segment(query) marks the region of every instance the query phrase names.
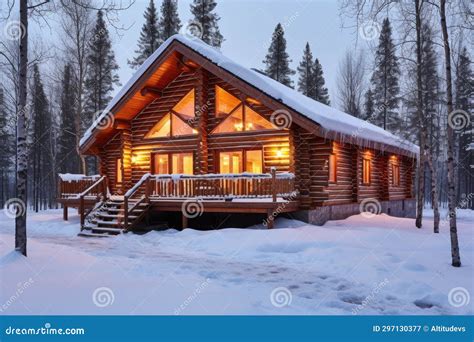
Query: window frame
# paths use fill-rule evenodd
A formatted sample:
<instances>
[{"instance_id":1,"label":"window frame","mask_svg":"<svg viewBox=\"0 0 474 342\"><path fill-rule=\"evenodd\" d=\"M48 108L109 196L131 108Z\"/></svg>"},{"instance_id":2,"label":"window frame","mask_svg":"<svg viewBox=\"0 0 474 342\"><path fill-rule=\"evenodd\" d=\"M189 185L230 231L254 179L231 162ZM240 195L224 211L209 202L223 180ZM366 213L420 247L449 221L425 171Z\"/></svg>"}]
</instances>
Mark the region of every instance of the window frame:
<instances>
[{"instance_id":1,"label":"window frame","mask_svg":"<svg viewBox=\"0 0 474 342\"><path fill-rule=\"evenodd\" d=\"M249 172L244 168L246 167L247 159L247 152L252 151L257 151L261 152L261 157L262 173L265 173L264 154L263 148L241 148L239 149L233 149L216 151L215 162L216 160L216 167L217 173L221 173L220 157L220 153L224 153L241 152L242 154L242 172Z\"/></svg>"},{"instance_id":2,"label":"window frame","mask_svg":"<svg viewBox=\"0 0 474 342\"><path fill-rule=\"evenodd\" d=\"M362 160L362 184L365 185L370 185L371 183L372 178L371 175L371 158L367 157L363 157ZM367 182L365 175L367 171ZM366 166L367 164L367 168Z\"/></svg>"},{"instance_id":3,"label":"window frame","mask_svg":"<svg viewBox=\"0 0 474 342\"><path fill-rule=\"evenodd\" d=\"M190 92L194 92L194 114L191 118L194 124L197 122L196 109L196 88L194 87L187 91L184 96L179 99L177 103L170 108L149 130L144 136L143 139L147 140L156 139L164 139L162 140L171 139L179 139L183 137L187 138L190 137L197 136L199 132L198 127L194 127L194 125L189 123L190 118L187 117L187 115L180 113L174 110L174 107L186 97ZM169 114L170 128L169 136L157 137L148 137L148 136L155 126L164 119ZM191 128L192 132L196 130L196 133L175 135L174 136L173 132L173 115L174 115L185 124Z\"/></svg>"},{"instance_id":4,"label":"window frame","mask_svg":"<svg viewBox=\"0 0 474 342\"><path fill-rule=\"evenodd\" d=\"M336 184L337 182L337 157L336 153L330 153L328 159L328 179L329 183ZM334 179L331 178L331 166L333 166L334 172L333 171L334 177ZM331 162L331 158L333 158L333 162Z\"/></svg>"},{"instance_id":5,"label":"window frame","mask_svg":"<svg viewBox=\"0 0 474 342\"><path fill-rule=\"evenodd\" d=\"M115 183L118 184L122 184L123 182L123 164L122 157L117 157L115 161L115 168L116 166L115 175ZM119 180L120 178L120 182Z\"/></svg>"},{"instance_id":6,"label":"window frame","mask_svg":"<svg viewBox=\"0 0 474 342\"><path fill-rule=\"evenodd\" d=\"M195 169L194 171L195 163L194 165L195 160L195 156L194 151L191 151L187 150L189 151L173 152L152 152L151 155L150 161L151 165L150 170L152 174L156 174L155 165L155 160L156 156L161 155L166 155L168 159L168 173L166 173L172 175L173 166L172 155L175 154L191 154L192 158L192 162L193 166L192 171L193 171L192 175L194 175Z\"/></svg>"},{"instance_id":7,"label":"window frame","mask_svg":"<svg viewBox=\"0 0 474 342\"><path fill-rule=\"evenodd\" d=\"M215 84L214 89L214 95L215 99L214 100L214 117L222 121L226 119L229 115L236 110L236 108L242 105L243 101L237 96L236 96L222 86L218 84ZM237 105L230 110L229 113L223 113L223 115L219 115L218 110L217 112L218 108L219 100L217 95L218 93L217 88L219 88L226 92L235 98L239 101Z\"/></svg>"},{"instance_id":8,"label":"window frame","mask_svg":"<svg viewBox=\"0 0 474 342\"><path fill-rule=\"evenodd\" d=\"M268 131L273 129L246 130L246 126L246 106L250 109L265 120L271 123L267 118L254 108L252 106L248 101L240 99L238 96L236 96L226 89L220 85L216 84L214 87L214 93L215 97L214 104L214 117L219 120L216 125L209 134L211 135L216 134L236 134L256 132ZM218 115L217 110L217 87L222 89L240 101L230 112L224 115ZM243 128L241 131L223 132L216 133L217 128L237 110L242 105L242 122ZM277 130L274 126L273 130ZM287 128L284 129L287 130Z\"/></svg>"},{"instance_id":9,"label":"window frame","mask_svg":"<svg viewBox=\"0 0 474 342\"><path fill-rule=\"evenodd\" d=\"M392 168L392 182L392 186L397 187L401 186L400 185L400 167L399 163L394 162L391 166Z\"/></svg>"}]
</instances>

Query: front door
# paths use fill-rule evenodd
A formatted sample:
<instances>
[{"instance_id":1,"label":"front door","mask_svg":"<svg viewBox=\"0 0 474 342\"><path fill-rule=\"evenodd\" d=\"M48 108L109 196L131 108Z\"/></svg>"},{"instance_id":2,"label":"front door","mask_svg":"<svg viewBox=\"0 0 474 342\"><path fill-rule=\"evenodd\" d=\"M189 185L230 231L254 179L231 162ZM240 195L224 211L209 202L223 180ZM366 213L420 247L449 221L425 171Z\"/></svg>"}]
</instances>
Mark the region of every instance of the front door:
<instances>
[{"instance_id":1,"label":"front door","mask_svg":"<svg viewBox=\"0 0 474 342\"><path fill-rule=\"evenodd\" d=\"M185 174L192 175L194 172L193 152L185 152L183 153L159 153L153 154L151 169L153 174Z\"/></svg>"}]
</instances>

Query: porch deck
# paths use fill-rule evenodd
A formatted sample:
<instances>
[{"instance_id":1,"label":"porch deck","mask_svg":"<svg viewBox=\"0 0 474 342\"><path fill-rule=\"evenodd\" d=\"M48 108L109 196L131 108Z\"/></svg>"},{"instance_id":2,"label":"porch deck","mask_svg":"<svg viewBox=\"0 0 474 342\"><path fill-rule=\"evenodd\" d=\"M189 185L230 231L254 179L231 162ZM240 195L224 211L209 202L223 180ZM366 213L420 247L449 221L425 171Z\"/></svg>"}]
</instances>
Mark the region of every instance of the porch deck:
<instances>
[{"instance_id":1,"label":"porch deck","mask_svg":"<svg viewBox=\"0 0 474 342\"><path fill-rule=\"evenodd\" d=\"M107 190L107 178L103 176L92 179L60 179L58 199L65 209L63 218L67 221L67 207L77 207L81 216L81 227L87 227L86 221L89 216L94 216L93 212L108 202L113 202L115 206L113 215L109 213L105 217L110 218L115 217L116 221L106 222L125 230L131 230L138 220L145 219L151 211L168 212L182 212L182 226L187 227L189 218L193 218L206 213L262 213L268 216L268 227L272 228L274 216L280 213L291 212L298 209L299 204L294 182L294 175L289 173L277 173L273 170L268 174L252 174L248 173L234 174L180 175L156 175L146 174L122 196L111 196Z\"/></svg>"}]
</instances>

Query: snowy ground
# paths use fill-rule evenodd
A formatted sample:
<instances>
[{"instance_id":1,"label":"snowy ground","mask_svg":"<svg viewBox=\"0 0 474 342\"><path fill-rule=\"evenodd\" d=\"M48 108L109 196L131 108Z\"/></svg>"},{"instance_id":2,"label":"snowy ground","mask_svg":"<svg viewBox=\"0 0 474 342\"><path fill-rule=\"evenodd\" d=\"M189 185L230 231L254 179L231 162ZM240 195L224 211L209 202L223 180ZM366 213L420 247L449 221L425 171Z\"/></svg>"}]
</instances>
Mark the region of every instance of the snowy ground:
<instances>
[{"instance_id":1,"label":"snowy ground","mask_svg":"<svg viewBox=\"0 0 474 342\"><path fill-rule=\"evenodd\" d=\"M82 238L76 236L79 227L77 214L71 209L69 222L62 222L60 209L37 214L29 213L29 257L25 258L12 251L14 234L13 221L0 212L0 314L314 314L474 314L472 301L466 304L469 295L474 294L473 275L473 232L474 212L465 210L459 212L459 232L463 267L457 268L450 267L450 246L447 225L443 224L440 235L433 234L428 217L422 230L415 229L413 220L380 215L370 218L359 215L340 221L329 222L323 227L310 226L297 221L278 219L274 230L258 229L224 229L216 231L172 230L141 235L127 234L112 238Z\"/></svg>"}]
</instances>

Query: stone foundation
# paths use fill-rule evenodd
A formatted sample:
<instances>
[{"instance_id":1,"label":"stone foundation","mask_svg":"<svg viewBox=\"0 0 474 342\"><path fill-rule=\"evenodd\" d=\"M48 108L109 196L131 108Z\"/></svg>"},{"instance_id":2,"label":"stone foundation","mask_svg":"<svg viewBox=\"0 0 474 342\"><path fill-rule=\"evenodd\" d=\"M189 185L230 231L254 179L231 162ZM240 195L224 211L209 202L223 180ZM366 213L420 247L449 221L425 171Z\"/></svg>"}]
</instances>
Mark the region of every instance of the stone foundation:
<instances>
[{"instance_id":1,"label":"stone foundation","mask_svg":"<svg viewBox=\"0 0 474 342\"><path fill-rule=\"evenodd\" d=\"M350 216L360 214L361 210L361 203L348 203L350 204L331 205L318 207L311 210L305 210L292 213L292 216L305 222L316 225L323 225L330 220L339 220L344 219ZM388 215L398 217L415 218L416 214L416 199L405 199L403 200L377 201L377 213L384 213ZM365 205L370 208L369 204Z\"/></svg>"}]
</instances>

